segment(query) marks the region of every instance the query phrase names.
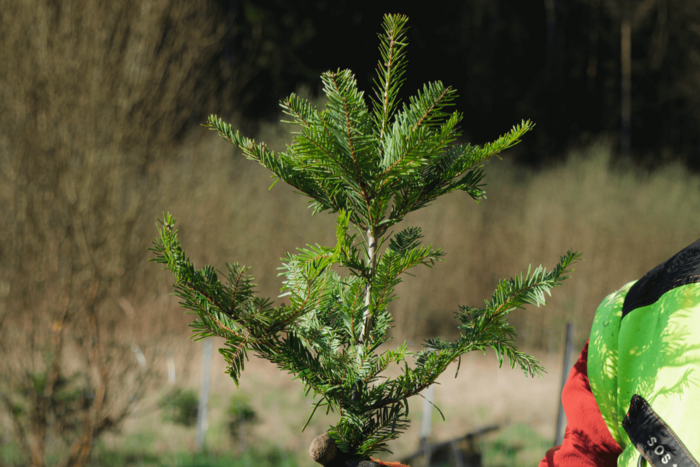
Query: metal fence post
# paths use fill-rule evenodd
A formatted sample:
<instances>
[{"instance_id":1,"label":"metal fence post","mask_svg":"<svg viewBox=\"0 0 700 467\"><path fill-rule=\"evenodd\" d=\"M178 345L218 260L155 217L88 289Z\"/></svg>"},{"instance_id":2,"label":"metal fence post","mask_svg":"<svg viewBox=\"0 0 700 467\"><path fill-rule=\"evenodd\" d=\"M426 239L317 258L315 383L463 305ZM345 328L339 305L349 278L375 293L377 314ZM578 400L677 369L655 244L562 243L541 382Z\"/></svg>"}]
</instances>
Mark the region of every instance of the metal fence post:
<instances>
[{"instance_id":1,"label":"metal fence post","mask_svg":"<svg viewBox=\"0 0 700 467\"><path fill-rule=\"evenodd\" d=\"M204 341L203 348L203 359L198 409L197 415L196 436L195 442L197 451L201 450L203 446L206 431L208 427L208 403L210 382L211 370L213 339L209 338Z\"/></svg>"},{"instance_id":2,"label":"metal fence post","mask_svg":"<svg viewBox=\"0 0 700 467\"><path fill-rule=\"evenodd\" d=\"M168 379L168 383L172 385L176 383L176 369L175 364L174 357L172 352L168 352L167 355L166 364Z\"/></svg>"},{"instance_id":3,"label":"metal fence post","mask_svg":"<svg viewBox=\"0 0 700 467\"><path fill-rule=\"evenodd\" d=\"M566 326L566 331L565 352L561 384L562 392L568 378L569 373L571 369L574 349L573 346L575 327L573 322L568 322ZM566 417L560 396L555 437L554 446L558 446L562 444L566 425Z\"/></svg>"},{"instance_id":4,"label":"metal fence post","mask_svg":"<svg viewBox=\"0 0 700 467\"><path fill-rule=\"evenodd\" d=\"M430 444L428 439L431 431L432 416L434 392L434 385L430 385L425 391L420 435L420 443L423 450L424 450L425 462L426 467L430 466L431 449Z\"/></svg>"}]
</instances>

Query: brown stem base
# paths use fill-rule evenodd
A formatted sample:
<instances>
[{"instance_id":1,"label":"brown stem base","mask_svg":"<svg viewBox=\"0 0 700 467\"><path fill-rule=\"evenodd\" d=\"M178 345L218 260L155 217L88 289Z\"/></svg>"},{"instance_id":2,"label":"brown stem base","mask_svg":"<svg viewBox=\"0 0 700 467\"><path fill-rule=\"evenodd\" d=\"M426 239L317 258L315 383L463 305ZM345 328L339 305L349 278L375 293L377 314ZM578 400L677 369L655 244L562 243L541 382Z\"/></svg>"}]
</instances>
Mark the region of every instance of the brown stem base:
<instances>
[{"instance_id":1,"label":"brown stem base","mask_svg":"<svg viewBox=\"0 0 700 467\"><path fill-rule=\"evenodd\" d=\"M314 461L326 467L379 467L383 465L394 467L408 467L398 463L387 463L371 459L359 458L339 451L332 438L327 434L322 434L314 439L311 444L309 450L309 454Z\"/></svg>"}]
</instances>

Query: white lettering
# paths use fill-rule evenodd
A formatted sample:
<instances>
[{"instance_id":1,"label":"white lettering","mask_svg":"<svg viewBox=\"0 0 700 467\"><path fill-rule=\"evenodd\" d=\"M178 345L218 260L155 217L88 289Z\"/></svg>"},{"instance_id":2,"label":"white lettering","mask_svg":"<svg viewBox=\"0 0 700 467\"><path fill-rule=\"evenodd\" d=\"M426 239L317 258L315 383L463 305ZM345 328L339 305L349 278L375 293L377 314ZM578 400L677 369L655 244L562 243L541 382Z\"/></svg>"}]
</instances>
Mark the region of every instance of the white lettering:
<instances>
[{"instance_id":1,"label":"white lettering","mask_svg":"<svg viewBox=\"0 0 700 467\"><path fill-rule=\"evenodd\" d=\"M654 453L660 456L664 453L664 448L661 444L654 449Z\"/></svg>"},{"instance_id":2,"label":"white lettering","mask_svg":"<svg viewBox=\"0 0 700 467\"><path fill-rule=\"evenodd\" d=\"M667 464L668 462L671 458L670 453L669 455L668 453L664 455L661 460L663 464Z\"/></svg>"},{"instance_id":3,"label":"white lettering","mask_svg":"<svg viewBox=\"0 0 700 467\"><path fill-rule=\"evenodd\" d=\"M649 446L653 446L656 442L657 441L655 437L651 437L649 441L647 441L647 443Z\"/></svg>"}]
</instances>

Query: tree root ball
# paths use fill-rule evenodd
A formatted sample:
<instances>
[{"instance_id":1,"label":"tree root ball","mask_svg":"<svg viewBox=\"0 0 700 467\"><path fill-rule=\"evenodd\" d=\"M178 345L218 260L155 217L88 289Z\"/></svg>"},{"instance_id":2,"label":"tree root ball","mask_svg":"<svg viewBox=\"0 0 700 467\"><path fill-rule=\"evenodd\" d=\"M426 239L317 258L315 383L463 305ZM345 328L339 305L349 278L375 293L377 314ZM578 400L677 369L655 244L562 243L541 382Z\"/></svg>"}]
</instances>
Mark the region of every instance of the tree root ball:
<instances>
[{"instance_id":1,"label":"tree root ball","mask_svg":"<svg viewBox=\"0 0 700 467\"><path fill-rule=\"evenodd\" d=\"M331 463L332 460L337 456L338 450L332 438L327 434L322 434L314 439L311 444L309 450L309 454L314 461L325 466Z\"/></svg>"}]
</instances>

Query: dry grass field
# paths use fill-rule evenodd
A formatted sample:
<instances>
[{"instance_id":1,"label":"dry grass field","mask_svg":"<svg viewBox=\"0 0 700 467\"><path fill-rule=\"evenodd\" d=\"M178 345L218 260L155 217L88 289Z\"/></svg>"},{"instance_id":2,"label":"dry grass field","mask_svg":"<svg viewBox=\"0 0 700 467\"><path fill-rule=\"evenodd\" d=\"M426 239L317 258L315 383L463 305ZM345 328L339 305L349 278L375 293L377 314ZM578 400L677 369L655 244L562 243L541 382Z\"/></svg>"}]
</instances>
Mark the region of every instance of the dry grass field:
<instances>
[{"instance_id":1,"label":"dry grass field","mask_svg":"<svg viewBox=\"0 0 700 467\"><path fill-rule=\"evenodd\" d=\"M551 268L569 248L582 252L583 258L564 287L555 291L547 307L512 314L523 345L556 353L561 348L564 323L572 320L577 326L577 345L584 343L597 305L608 293L641 275L700 237L700 178L687 173L683 167L673 164L649 175L625 164L612 165L609 144L602 142L584 150L573 151L557 165L534 171L513 165L508 157L486 163L486 199L480 206L461 193L453 193L408 217L403 224L423 227L425 242L444 248L447 258L432 269L420 268L396 290L401 299L394 303L395 337L417 340L434 335L450 335L454 332L452 314L459 305L477 305L490 296L499 279L512 276L540 264ZM239 156L231 158L231 148L212 134L196 146L182 149L181 156L170 158L158 172L169 178L165 186L178 188L161 195L151 215L156 216L166 208L176 216L185 248L198 265L213 264L221 269L226 261L250 265L264 296L276 297L281 283L276 276L281 255L307 243L332 244L334 217L323 213L311 219L304 199L280 183L268 191L271 182L265 169ZM289 138L287 125L263 126L260 138L279 150ZM157 279L169 279L165 273L158 273Z\"/></svg>"},{"instance_id":2,"label":"dry grass field","mask_svg":"<svg viewBox=\"0 0 700 467\"><path fill-rule=\"evenodd\" d=\"M433 410L431 442L444 441L486 425L497 424L503 427L500 431L485 438L484 443L508 437L513 428L526 427L533 432L519 442L507 439L518 453L509 460L517 460L518 465L533 465L544 455L543 444L553 439L561 371L561 356L536 351L535 355L542 359L550 372L543 378L526 378L519 369L499 368L494 354L471 354L463 361L458 377L454 378L456 365L443 375L434 393L434 402L446 416L444 422L437 411ZM311 440L324 431L334 417L319 413L302 434L301 429L309 414L312 400L304 397L301 384L263 360L251 359L239 391L224 373L225 364L220 355L215 354L213 361L209 425L205 447L213 453L241 456L241 439L232 439L226 429L226 408L233 396L247 400L258 416L245 435L245 447L263 449L272 445L290 454L289 461L302 465L312 465L306 453ZM178 453L195 451L194 428L186 428L162 421L162 412L147 410L127 422L122 433L107 436L101 449L108 452L118 451L128 446L139 455L146 451L163 460L176 458ZM414 398L411 405L413 423L403 437L389 446L395 455L385 454L385 459L400 458L415 451L418 444L423 404L422 399ZM179 370L188 365L186 375L176 384L198 391L201 372L201 343L192 343L199 351L177 360ZM484 445L485 455L494 454ZM487 458L488 465L496 465L493 459ZM539 443L526 445L534 437Z\"/></svg>"},{"instance_id":3,"label":"dry grass field","mask_svg":"<svg viewBox=\"0 0 700 467\"><path fill-rule=\"evenodd\" d=\"M700 236L700 182L675 165L650 175L628 167L611 165L608 147L604 143L572 154L559 165L536 172L514 166L506 159L487 164L488 199L480 206L457 193L412 216L405 222L424 227L426 241L445 248L448 260L431 269L420 270L401 286L395 308L394 343L405 339L416 348L424 337L453 334L451 315L457 304L475 304L488 296L498 279L526 270L529 264L551 265L570 247L585 255L566 285L555 292L547 307L514 312L512 318L520 334L519 343L540 358L550 370L544 379L528 379L518 370L498 369L494 355L468 355L456 380L448 370L435 392L436 402L446 416L444 423L435 412L432 438L437 442L493 422L515 429L491 436L492 441L508 437L513 454L503 462L529 466L538 461L553 434L561 374L564 322L576 322L576 349L585 342L597 303L618 287L636 278ZM286 251L307 243L328 244L333 241L333 217L324 214L310 220L303 199L279 184L268 192L269 180L264 170L247 161L230 157L230 150L213 136L195 148L185 148L162 172L178 190L169 194L166 207L178 217L184 244L197 264L212 263L220 267L228 260L252 265L263 295L275 296L280 285L276 276L277 259ZM251 360L240 388L261 417L248 436L248 443L273 444L297 455L303 466L307 446L332 418L318 415L304 433L300 432L312 401L302 399L301 384L262 361ZM156 413L127 422L123 435L105 440L115 448L130 434L152 433L152 448L163 454L193 447L193 430L163 425ZM235 449L223 428L223 411L235 388L224 373L223 360L217 355L212 371L212 413L207 445L215 449ZM417 448L422 399L413 400L414 423L408 433L392 446L397 458ZM262 138L280 148L285 138L282 126L263 127ZM199 354L191 356L188 385L197 389ZM168 273L150 271L159 285L153 293L167 294ZM174 309L172 319L184 323L190 318ZM201 349L200 343L182 343L191 352Z\"/></svg>"},{"instance_id":4,"label":"dry grass field","mask_svg":"<svg viewBox=\"0 0 700 467\"><path fill-rule=\"evenodd\" d=\"M394 344L406 339L414 349L428 336L455 336L452 315L458 305L477 304L489 297L499 278L509 277L540 263L551 267L569 247L584 254L566 285L555 291L547 306L513 312L519 344L541 358L550 371L543 379L526 379L519 370L498 369L494 355L468 355L456 380L448 370L435 392L436 402L446 416L444 423L435 412L432 438L437 441L495 422L507 428L485 439L486 465L532 465L540 458L553 436L561 369L564 325L568 320L576 323L576 349L585 343L595 309L602 298L700 237L700 180L675 164L648 175L632 167L611 164L609 145L602 143L570 154L557 165L534 171L513 165L508 158L487 163L487 200L479 205L457 192L408 217L406 224L424 227L425 242L445 248L447 258L432 269L419 270L396 290L401 299L394 303ZM155 220L165 209L176 216L183 245L197 266L211 263L221 269L226 261L251 265L262 295L276 297L280 284L276 269L283 253L308 243L331 244L334 239L334 217L324 214L311 218L304 199L280 183L268 191L271 181L264 169L236 155L214 134L201 130L147 168L153 181L131 240L143 253L141 266L133 269L132 287L120 292L133 309L122 319L141 319L126 338L148 343L150 335L171 334L153 355L167 348L177 354L179 386L198 389L201 343L188 341L186 324L192 317L184 314L170 295L171 275L146 261L149 243L156 237ZM319 416L301 433L311 401L303 399L300 382L253 358L244 374L241 391L260 417L246 437L246 448L286 452L279 465L307 465L308 443L326 427L331 417ZM113 465L107 459L119 452L131 452L119 465L215 465L176 460L194 449L194 430L164 422L156 404L169 387L164 380L155 384L134 415L126 420L120 432L105 434L94 450L91 465ZM225 428L225 413L235 389L224 372L222 359L216 354L212 371L211 414L206 444L211 454L242 457L240 441L231 439ZM416 422L402 439L391 446L397 458L412 451L417 445L422 399L415 399L412 407ZM284 125L263 125L259 138L282 149L290 130ZM12 432L5 421L5 446L12 445ZM164 359L153 360L164 375Z\"/></svg>"}]
</instances>

